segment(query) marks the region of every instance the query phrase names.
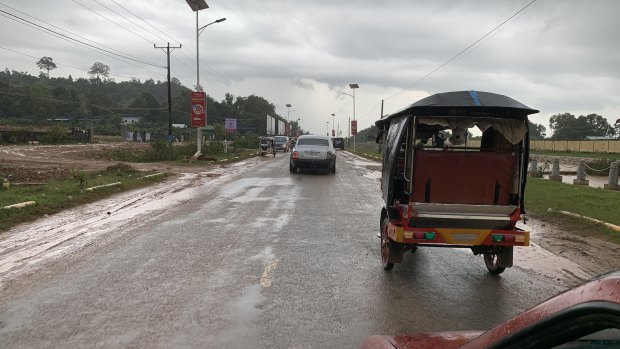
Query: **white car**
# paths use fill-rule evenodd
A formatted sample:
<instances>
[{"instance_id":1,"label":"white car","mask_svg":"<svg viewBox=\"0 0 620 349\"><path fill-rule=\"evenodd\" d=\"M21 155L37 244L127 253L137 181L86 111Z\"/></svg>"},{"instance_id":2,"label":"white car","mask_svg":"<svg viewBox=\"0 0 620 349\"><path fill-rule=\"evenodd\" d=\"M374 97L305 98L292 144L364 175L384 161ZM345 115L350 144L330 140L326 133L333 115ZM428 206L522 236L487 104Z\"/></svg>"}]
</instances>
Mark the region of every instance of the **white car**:
<instances>
[{"instance_id":1,"label":"white car","mask_svg":"<svg viewBox=\"0 0 620 349\"><path fill-rule=\"evenodd\" d=\"M336 153L331 138L326 136L314 135L302 135L297 140L296 144L291 153L289 168L291 173L295 173L299 169L325 169L332 173L336 173Z\"/></svg>"}]
</instances>

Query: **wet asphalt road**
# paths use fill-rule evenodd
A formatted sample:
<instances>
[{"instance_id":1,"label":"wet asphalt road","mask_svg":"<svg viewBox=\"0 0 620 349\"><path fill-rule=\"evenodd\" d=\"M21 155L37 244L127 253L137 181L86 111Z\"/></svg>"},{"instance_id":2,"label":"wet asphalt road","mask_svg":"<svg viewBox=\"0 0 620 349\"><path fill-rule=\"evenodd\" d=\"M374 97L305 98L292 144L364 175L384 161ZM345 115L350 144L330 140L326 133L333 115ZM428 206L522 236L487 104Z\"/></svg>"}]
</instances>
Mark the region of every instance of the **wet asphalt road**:
<instances>
[{"instance_id":1,"label":"wet asphalt road","mask_svg":"<svg viewBox=\"0 0 620 349\"><path fill-rule=\"evenodd\" d=\"M217 188L196 188L194 198L169 209L167 213L154 218L134 220L115 238L87 246L78 252L47 264L38 271L13 280L5 285L0 296L0 347L167 347L292 348L356 347L367 335L456 330L484 330L557 293L558 287L553 282L517 267L507 270L500 278L488 274L481 258L467 251L447 249L419 249L391 272L383 272L379 259L379 241L377 237L381 199L378 182L368 168L353 164L351 155L339 153L336 175L310 173L289 174L288 157L278 152L277 158L265 157L251 170L225 181Z\"/></svg>"}]
</instances>

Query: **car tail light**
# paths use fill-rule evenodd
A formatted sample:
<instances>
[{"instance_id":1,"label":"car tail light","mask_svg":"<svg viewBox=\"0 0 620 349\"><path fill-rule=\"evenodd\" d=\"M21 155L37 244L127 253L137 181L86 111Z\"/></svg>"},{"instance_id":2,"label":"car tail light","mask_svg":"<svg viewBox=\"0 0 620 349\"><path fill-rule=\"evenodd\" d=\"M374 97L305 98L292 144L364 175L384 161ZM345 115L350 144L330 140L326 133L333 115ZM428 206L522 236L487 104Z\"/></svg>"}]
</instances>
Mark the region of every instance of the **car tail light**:
<instances>
[{"instance_id":1,"label":"car tail light","mask_svg":"<svg viewBox=\"0 0 620 349\"><path fill-rule=\"evenodd\" d=\"M297 151L293 151L292 156L293 159L298 159L298 153Z\"/></svg>"},{"instance_id":2,"label":"car tail light","mask_svg":"<svg viewBox=\"0 0 620 349\"><path fill-rule=\"evenodd\" d=\"M414 233L414 238L417 239L424 239L424 237L425 233L421 232L418 232Z\"/></svg>"}]
</instances>

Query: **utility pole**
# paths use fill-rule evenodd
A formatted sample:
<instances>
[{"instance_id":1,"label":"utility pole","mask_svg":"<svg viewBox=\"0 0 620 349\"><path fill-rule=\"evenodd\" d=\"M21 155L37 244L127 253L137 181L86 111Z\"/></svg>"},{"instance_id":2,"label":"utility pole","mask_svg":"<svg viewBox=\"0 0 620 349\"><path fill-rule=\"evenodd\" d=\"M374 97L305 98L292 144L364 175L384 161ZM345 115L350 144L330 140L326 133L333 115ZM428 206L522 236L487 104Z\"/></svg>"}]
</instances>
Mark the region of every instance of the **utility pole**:
<instances>
[{"instance_id":1,"label":"utility pole","mask_svg":"<svg viewBox=\"0 0 620 349\"><path fill-rule=\"evenodd\" d=\"M173 140L172 127L172 115L171 94L170 59L170 54L173 50L177 48L181 48L182 47L181 43L178 47L174 46L170 46L168 42L166 46L159 47L154 44L154 48L160 48L166 53L167 57L167 76L168 98L168 135L167 139L169 144L171 144Z\"/></svg>"}]
</instances>

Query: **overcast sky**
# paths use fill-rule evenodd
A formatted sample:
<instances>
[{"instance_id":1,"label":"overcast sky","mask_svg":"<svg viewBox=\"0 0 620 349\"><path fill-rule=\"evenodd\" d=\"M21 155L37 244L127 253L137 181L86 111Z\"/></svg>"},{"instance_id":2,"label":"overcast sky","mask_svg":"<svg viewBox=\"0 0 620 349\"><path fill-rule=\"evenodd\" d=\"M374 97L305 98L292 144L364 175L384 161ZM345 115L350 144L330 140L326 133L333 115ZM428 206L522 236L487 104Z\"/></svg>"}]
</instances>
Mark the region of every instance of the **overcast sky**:
<instances>
[{"instance_id":1,"label":"overcast sky","mask_svg":"<svg viewBox=\"0 0 620 349\"><path fill-rule=\"evenodd\" d=\"M353 99L339 92L351 93L348 83L358 83L360 87L356 92L356 116L362 130L380 117L380 101L385 98L385 113L393 112L430 94L460 90L478 90L504 94L542 112L531 117L532 121L548 126L549 116L562 112L577 114L599 113L613 123L620 118L620 1L568 1L538 0L468 52L409 89L403 90L435 69L526 6L531 0L446 1L378 0L369 1L297 0L206 0L210 8L198 13L201 26L223 17L228 21L208 26L200 37L200 79L205 91L220 101L226 92L243 96L251 94L262 96L275 104L280 115L287 117L286 103L292 104L290 119L299 119L303 128L315 133L325 133L333 112L341 131L346 135L348 118L353 116ZM190 89L196 84L196 60L195 15L184 0L0 0L0 9L83 41L77 35L94 41L93 45L117 50L143 61L165 66L165 54L152 45L184 45L172 53L172 74ZM131 78L165 80L165 69L134 62L130 64L47 34L5 17L0 17L0 68L39 74L35 63L41 56L51 56L59 66L51 72L52 76L87 76L87 71L95 61L109 65L115 81ZM38 58L32 58L5 49L15 50Z\"/></svg>"}]
</instances>

